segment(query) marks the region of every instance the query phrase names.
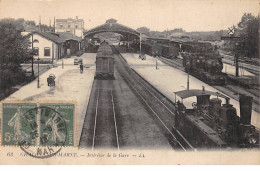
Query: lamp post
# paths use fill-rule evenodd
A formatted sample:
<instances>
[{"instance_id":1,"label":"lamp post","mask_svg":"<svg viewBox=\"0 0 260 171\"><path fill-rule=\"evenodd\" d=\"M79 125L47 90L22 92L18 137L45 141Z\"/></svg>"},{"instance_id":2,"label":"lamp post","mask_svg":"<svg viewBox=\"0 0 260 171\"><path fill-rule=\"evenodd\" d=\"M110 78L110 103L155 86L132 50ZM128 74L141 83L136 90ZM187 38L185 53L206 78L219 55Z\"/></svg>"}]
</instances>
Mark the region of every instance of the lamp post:
<instances>
[{"instance_id":1,"label":"lamp post","mask_svg":"<svg viewBox=\"0 0 260 171\"><path fill-rule=\"evenodd\" d=\"M157 57L155 57L156 59L156 71L158 68Z\"/></svg>"},{"instance_id":2,"label":"lamp post","mask_svg":"<svg viewBox=\"0 0 260 171\"><path fill-rule=\"evenodd\" d=\"M33 45L34 41L33 38L33 34L31 35L32 39L32 62L31 60L32 64L32 67L31 65L32 69L32 76L34 79L34 71L33 67L34 57L34 49Z\"/></svg>"},{"instance_id":3,"label":"lamp post","mask_svg":"<svg viewBox=\"0 0 260 171\"><path fill-rule=\"evenodd\" d=\"M139 56L141 59L141 31L140 34L140 40L139 44L140 42L140 48L139 46L140 50L140 54Z\"/></svg>"},{"instance_id":4,"label":"lamp post","mask_svg":"<svg viewBox=\"0 0 260 171\"><path fill-rule=\"evenodd\" d=\"M39 51L37 55L38 55L38 60L37 58L38 64L38 79L37 88L40 88L39 83L39 59L40 61L39 56ZM33 49L33 45L34 43L38 43L40 42L36 39L34 39L34 41L32 37L32 47ZM32 63L32 70L33 68L33 60L34 56L35 52L34 54L34 49L31 50L33 50L33 54ZM32 34L32 36L33 36L33 35Z\"/></svg>"},{"instance_id":5,"label":"lamp post","mask_svg":"<svg viewBox=\"0 0 260 171\"><path fill-rule=\"evenodd\" d=\"M39 83L40 85L39 75L39 60L40 62L39 55L37 60L38 62L38 77L37 84L37 88L41 88L40 87Z\"/></svg>"},{"instance_id":6,"label":"lamp post","mask_svg":"<svg viewBox=\"0 0 260 171\"><path fill-rule=\"evenodd\" d=\"M187 90L189 90L189 73L188 71L187 80Z\"/></svg>"},{"instance_id":7,"label":"lamp post","mask_svg":"<svg viewBox=\"0 0 260 171\"><path fill-rule=\"evenodd\" d=\"M182 48L181 50L182 44L179 44L180 49L179 54L179 56L181 56Z\"/></svg>"},{"instance_id":8,"label":"lamp post","mask_svg":"<svg viewBox=\"0 0 260 171\"><path fill-rule=\"evenodd\" d=\"M238 51L239 47L239 43L237 41L235 44L235 57L234 55L235 60L233 61L235 61L236 71L235 76L238 77L239 77L239 55Z\"/></svg>"}]
</instances>

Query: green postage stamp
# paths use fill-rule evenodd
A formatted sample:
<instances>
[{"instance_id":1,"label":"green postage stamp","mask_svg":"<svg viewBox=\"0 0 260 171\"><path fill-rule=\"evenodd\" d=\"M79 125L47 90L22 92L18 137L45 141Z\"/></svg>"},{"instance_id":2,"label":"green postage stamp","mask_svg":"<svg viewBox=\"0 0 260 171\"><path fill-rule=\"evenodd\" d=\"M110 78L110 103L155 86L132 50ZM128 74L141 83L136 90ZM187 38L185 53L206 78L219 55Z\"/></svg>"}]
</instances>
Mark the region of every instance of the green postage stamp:
<instances>
[{"instance_id":1,"label":"green postage stamp","mask_svg":"<svg viewBox=\"0 0 260 171\"><path fill-rule=\"evenodd\" d=\"M75 140L75 118L75 104L71 103L2 103L2 118L1 122L2 128L1 137L1 145L14 146L26 145L33 146L74 146Z\"/></svg>"}]
</instances>

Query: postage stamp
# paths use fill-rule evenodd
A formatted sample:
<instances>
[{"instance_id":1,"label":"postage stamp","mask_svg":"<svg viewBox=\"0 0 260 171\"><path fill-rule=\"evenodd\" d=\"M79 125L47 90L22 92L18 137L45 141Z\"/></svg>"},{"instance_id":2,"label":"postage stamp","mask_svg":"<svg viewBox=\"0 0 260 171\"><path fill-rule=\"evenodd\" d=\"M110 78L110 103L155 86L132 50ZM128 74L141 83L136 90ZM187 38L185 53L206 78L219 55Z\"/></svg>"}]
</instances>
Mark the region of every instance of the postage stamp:
<instances>
[{"instance_id":1,"label":"postage stamp","mask_svg":"<svg viewBox=\"0 0 260 171\"><path fill-rule=\"evenodd\" d=\"M2 118L1 122L2 130L2 145L21 145L21 143L25 141L31 145L44 146L60 146L74 146L75 136L75 126L74 122L75 112L75 104L65 103L6 103L2 103Z\"/></svg>"},{"instance_id":2,"label":"postage stamp","mask_svg":"<svg viewBox=\"0 0 260 171\"><path fill-rule=\"evenodd\" d=\"M37 107L37 103L3 103L2 110L2 145L19 145L19 143L26 141L26 142L31 144L32 145L36 145L37 141L36 137L37 135L37 110L30 110Z\"/></svg>"},{"instance_id":3,"label":"postage stamp","mask_svg":"<svg viewBox=\"0 0 260 171\"><path fill-rule=\"evenodd\" d=\"M6 102L8 103L2 103L2 115L1 124L2 128L1 135L1 145L6 146L18 146L27 154L33 157L38 158L47 158L55 155L60 151L62 147L75 145L75 115L75 104L71 103L12 103Z\"/></svg>"},{"instance_id":4,"label":"postage stamp","mask_svg":"<svg viewBox=\"0 0 260 171\"><path fill-rule=\"evenodd\" d=\"M75 105L73 104L49 104L45 103L41 104L40 105L40 137L41 137L40 141L40 145L43 146L60 146L58 145L67 146L73 146L75 141L74 139L75 135L74 134L75 130L74 125L74 121Z\"/></svg>"}]
</instances>

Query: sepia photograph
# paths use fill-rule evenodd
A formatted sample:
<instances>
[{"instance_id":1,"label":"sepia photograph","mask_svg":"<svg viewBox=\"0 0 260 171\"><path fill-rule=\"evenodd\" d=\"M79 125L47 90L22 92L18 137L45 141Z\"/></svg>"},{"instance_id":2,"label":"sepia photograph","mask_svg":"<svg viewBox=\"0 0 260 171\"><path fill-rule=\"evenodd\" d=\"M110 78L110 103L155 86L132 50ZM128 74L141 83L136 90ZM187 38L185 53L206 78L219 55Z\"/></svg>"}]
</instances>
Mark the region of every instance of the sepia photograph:
<instances>
[{"instance_id":1,"label":"sepia photograph","mask_svg":"<svg viewBox=\"0 0 260 171\"><path fill-rule=\"evenodd\" d=\"M34 165L71 165L163 165L260 165L260 148L259 67L260 63L259 48L260 31L259 22L260 0L0 0L0 164L15 165L19 164Z\"/></svg>"}]
</instances>

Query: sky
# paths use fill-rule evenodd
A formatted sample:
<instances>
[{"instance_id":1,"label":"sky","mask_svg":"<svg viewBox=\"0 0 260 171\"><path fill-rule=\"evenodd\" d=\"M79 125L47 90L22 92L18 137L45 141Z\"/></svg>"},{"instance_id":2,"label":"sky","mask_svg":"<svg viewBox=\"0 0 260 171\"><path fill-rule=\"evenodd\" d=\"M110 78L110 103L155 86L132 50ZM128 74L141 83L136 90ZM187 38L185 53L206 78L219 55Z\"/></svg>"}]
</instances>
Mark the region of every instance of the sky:
<instances>
[{"instance_id":1,"label":"sky","mask_svg":"<svg viewBox=\"0 0 260 171\"><path fill-rule=\"evenodd\" d=\"M260 0L0 0L0 18L23 18L26 20L33 20L37 23L39 23L39 16L41 16L41 23L49 25L50 19L53 24L54 15L57 19L66 18L74 18L77 16L85 21L85 29L90 29L102 24L108 19L113 18L119 21L118 23L125 25L134 29L144 26L149 28L154 31L159 31L170 30L176 28L182 28L187 31L210 31L225 30L229 27L238 23L245 12L250 13L256 16L259 14L260 4Z\"/></svg>"}]
</instances>

